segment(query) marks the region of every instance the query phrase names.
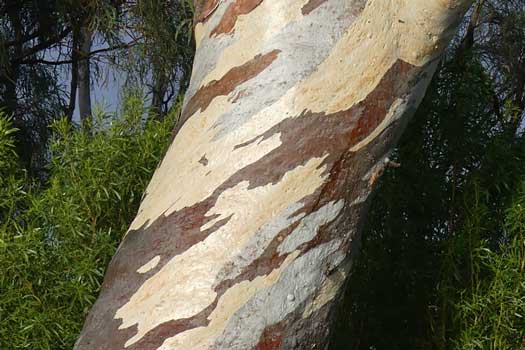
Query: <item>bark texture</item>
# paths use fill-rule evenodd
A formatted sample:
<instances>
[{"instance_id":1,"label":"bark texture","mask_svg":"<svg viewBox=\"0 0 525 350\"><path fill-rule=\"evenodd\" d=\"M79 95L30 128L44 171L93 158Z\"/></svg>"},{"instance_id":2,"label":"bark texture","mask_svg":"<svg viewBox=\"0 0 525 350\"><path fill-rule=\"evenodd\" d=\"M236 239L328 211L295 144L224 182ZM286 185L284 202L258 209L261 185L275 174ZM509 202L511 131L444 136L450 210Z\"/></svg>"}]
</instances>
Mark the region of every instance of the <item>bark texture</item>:
<instances>
[{"instance_id":1,"label":"bark texture","mask_svg":"<svg viewBox=\"0 0 525 350\"><path fill-rule=\"evenodd\" d=\"M359 229L366 214L368 196L406 122L422 98L438 60L468 6L469 0L200 0L195 2L197 51L190 86L186 96L181 127L176 128L173 143L151 181L138 214L109 267L99 299L91 311L75 349L79 350L156 349L162 350L253 349L326 349L335 305L341 295L359 239Z\"/></svg>"}]
</instances>

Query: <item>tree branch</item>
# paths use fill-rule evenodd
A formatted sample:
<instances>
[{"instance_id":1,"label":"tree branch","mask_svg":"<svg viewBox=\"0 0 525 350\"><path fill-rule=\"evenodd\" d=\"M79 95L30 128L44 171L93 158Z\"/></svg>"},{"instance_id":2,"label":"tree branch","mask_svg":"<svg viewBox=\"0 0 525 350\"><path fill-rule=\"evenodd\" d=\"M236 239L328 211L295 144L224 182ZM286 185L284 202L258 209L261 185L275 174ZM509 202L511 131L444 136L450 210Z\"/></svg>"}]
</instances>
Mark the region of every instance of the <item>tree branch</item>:
<instances>
[{"instance_id":1,"label":"tree branch","mask_svg":"<svg viewBox=\"0 0 525 350\"><path fill-rule=\"evenodd\" d=\"M80 61L92 58L92 57L102 53L108 52L125 49L129 49L135 46L142 37L130 41L130 42L105 48L95 50L90 52L89 55L83 57L79 57L77 61ZM14 61L15 63L24 64L36 64L57 65L61 65L74 63L72 59L66 60L57 60L55 61L43 59L39 59L35 59L19 61Z\"/></svg>"},{"instance_id":2,"label":"tree branch","mask_svg":"<svg viewBox=\"0 0 525 350\"><path fill-rule=\"evenodd\" d=\"M65 38L71 32L71 28L67 28L62 31L59 35L38 44L22 52L20 56L13 59L11 62L16 63L22 63L24 58L32 55L38 52L46 49L59 42Z\"/></svg>"}]
</instances>

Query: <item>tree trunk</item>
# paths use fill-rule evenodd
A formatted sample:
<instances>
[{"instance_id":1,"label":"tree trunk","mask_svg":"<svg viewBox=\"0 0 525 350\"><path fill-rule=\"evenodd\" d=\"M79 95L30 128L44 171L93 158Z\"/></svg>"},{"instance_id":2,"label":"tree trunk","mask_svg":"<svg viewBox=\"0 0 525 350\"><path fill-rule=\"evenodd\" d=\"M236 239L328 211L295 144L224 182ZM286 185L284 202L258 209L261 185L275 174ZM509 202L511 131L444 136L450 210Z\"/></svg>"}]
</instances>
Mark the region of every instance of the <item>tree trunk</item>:
<instances>
[{"instance_id":1,"label":"tree trunk","mask_svg":"<svg viewBox=\"0 0 525 350\"><path fill-rule=\"evenodd\" d=\"M152 96L152 101L150 106L153 117L154 116L160 120L164 118L166 111L164 107L164 100L168 86L169 81L168 80L162 66L159 64L154 63L152 70L153 77Z\"/></svg>"},{"instance_id":2,"label":"tree trunk","mask_svg":"<svg viewBox=\"0 0 525 350\"><path fill-rule=\"evenodd\" d=\"M92 309L76 346L76 350L157 349L203 350L208 349L327 349L334 311L349 273L372 187L389 162L388 157L408 119L421 100L441 54L471 1L455 0L200 0L195 3L197 52L190 86L186 95L181 126L147 190L137 216L110 265L98 301Z\"/></svg>"},{"instance_id":3,"label":"tree trunk","mask_svg":"<svg viewBox=\"0 0 525 350\"><path fill-rule=\"evenodd\" d=\"M18 82L20 75L20 66L16 61L11 61L0 68L0 87L5 88L2 92L4 96L3 106L0 106L5 108L9 114L18 114L18 97L17 92ZM12 57L20 57L23 50L22 38L24 29L23 26L22 21L15 8L9 8L7 14L14 34L13 39L17 43L13 45L13 50L11 53ZM8 50L7 46L2 46L2 49Z\"/></svg>"},{"instance_id":4,"label":"tree trunk","mask_svg":"<svg viewBox=\"0 0 525 350\"><path fill-rule=\"evenodd\" d=\"M81 122L83 122L92 114L91 105L90 72L90 59L89 59L92 43L92 34L90 30L85 27L81 27L80 33L78 71L77 79L78 81L78 96L79 114Z\"/></svg>"},{"instance_id":5,"label":"tree trunk","mask_svg":"<svg viewBox=\"0 0 525 350\"><path fill-rule=\"evenodd\" d=\"M73 120L74 111L76 106L76 97L78 84L79 62L79 52L78 48L79 36L79 31L74 29L72 38L71 63L71 75L70 86L69 103L67 109L67 119L70 124Z\"/></svg>"}]
</instances>

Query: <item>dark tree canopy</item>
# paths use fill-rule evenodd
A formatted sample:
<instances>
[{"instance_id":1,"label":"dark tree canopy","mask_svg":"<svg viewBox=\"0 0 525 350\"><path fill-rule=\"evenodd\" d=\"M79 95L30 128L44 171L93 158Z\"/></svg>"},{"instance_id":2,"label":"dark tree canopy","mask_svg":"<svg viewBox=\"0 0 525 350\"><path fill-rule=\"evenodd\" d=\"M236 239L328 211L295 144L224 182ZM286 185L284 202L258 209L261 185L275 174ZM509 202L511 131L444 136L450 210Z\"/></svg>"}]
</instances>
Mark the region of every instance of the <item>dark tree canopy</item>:
<instances>
[{"instance_id":1,"label":"dark tree canopy","mask_svg":"<svg viewBox=\"0 0 525 350\"><path fill-rule=\"evenodd\" d=\"M91 112L91 91L96 83L112 77L107 70L112 70L114 74L125 76L127 88L138 89L151 96L151 105L161 117L166 113L189 79L193 54L191 30L192 6L188 0L173 1L147 0L135 1L75 0L41 1L0 1L0 108L14 117L14 124L20 131L17 135L17 150L28 169L37 174L42 172L46 159L46 144L50 134L49 124L65 115L71 122L77 103L84 120Z\"/></svg>"}]
</instances>

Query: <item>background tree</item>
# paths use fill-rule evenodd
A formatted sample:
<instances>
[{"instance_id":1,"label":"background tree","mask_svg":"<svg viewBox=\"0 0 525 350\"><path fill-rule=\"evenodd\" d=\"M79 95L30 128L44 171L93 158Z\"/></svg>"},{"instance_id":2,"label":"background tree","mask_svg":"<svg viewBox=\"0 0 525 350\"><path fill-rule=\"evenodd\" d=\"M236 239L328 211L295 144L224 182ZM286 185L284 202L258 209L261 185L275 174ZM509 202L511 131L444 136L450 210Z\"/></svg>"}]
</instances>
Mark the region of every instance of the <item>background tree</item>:
<instances>
[{"instance_id":1,"label":"background tree","mask_svg":"<svg viewBox=\"0 0 525 350\"><path fill-rule=\"evenodd\" d=\"M15 125L20 131L17 135L18 152L30 174L44 175L47 151L46 146L50 133L49 124L66 114L71 122L77 104L79 109L79 116L82 121L92 114L92 87L95 82L108 78L108 69L113 70L114 74L127 76L128 83L126 87L146 86L145 92L152 95L152 103L162 116L172 104L181 88L186 86L193 53L191 42L191 4L186 0L168 2L156 0L124 1L118 0L62 0L47 2L21 1L0 1L0 43L1 47L0 68L0 107L13 116Z\"/></svg>"},{"instance_id":2,"label":"background tree","mask_svg":"<svg viewBox=\"0 0 525 350\"><path fill-rule=\"evenodd\" d=\"M152 111L161 118L167 113L174 101L174 98L187 88L189 81L195 48L192 41L192 21L193 9L192 2L188 0L170 2L154 0L141 0L135 6L129 7L129 16L123 19L132 33L138 33L144 37L134 49L127 52L128 57L121 60L130 73L129 81L138 86L147 87L147 91L150 95Z\"/></svg>"},{"instance_id":3,"label":"background tree","mask_svg":"<svg viewBox=\"0 0 525 350\"><path fill-rule=\"evenodd\" d=\"M12 1L1 1L0 6L0 106L9 114L13 115L15 126L21 130L17 135L20 141L18 151L27 168L38 169L42 164L42 151L49 136L47 126L54 116L62 113L65 93L57 81L58 72L56 66L28 65L24 63L55 48L69 35L71 31L60 17L54 2Z\"/></svg>"}]
</instances>

